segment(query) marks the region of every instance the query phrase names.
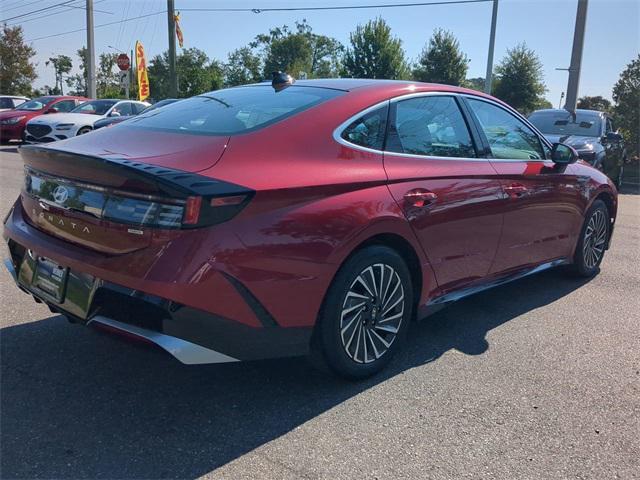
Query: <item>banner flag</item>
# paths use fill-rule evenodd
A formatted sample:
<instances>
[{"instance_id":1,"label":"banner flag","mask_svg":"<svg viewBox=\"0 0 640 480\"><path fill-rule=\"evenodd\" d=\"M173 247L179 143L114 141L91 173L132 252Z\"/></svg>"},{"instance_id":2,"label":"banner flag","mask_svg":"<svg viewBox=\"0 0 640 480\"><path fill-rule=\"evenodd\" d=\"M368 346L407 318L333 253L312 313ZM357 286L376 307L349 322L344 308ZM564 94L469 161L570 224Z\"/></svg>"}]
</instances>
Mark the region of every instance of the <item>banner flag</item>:
<instances>
[{"instance_id":1,"label":"banner flag","mask_svg":"<svg viewBox=\"0 0 640 480\"><path fill-rule=\"evenodd\" d=\"M136 60L139 100L142 101L148 98L150 94L150 89L148 77L146 60L143 46L140 41L136 41L135 51L136 53Z\"/></svg>"}]
</instances>

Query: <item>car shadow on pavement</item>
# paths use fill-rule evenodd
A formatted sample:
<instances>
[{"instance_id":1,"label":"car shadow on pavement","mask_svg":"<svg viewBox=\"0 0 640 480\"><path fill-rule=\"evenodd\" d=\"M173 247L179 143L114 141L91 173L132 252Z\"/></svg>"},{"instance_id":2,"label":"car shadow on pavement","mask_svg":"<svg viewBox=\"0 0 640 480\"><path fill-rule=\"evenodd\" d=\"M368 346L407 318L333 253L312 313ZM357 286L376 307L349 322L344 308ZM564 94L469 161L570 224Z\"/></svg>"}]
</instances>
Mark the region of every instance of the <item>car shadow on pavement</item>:
<instances>
[{"instance_id":1,"label":"car shadow on pavement","mask_svg":"<svg viewBox=\"0 0 640 480\"><path fill-rule=\"evenodd\" d=\"M4 478L197 478L286 433L350 398L409 369L435 361L445 352L454 349L469 355L480 355L490 347L485 337L489 331L529 311L551 303L585 284L586 280L570 278L556 269L460 301L414 325L405 348L381 375L359 383L343 381L313 370L305 360L291 359L203 366L184 366L158 350L87 328L71 325L59 316L1 329L1 470Z\"/></svg>"}]
</instances>

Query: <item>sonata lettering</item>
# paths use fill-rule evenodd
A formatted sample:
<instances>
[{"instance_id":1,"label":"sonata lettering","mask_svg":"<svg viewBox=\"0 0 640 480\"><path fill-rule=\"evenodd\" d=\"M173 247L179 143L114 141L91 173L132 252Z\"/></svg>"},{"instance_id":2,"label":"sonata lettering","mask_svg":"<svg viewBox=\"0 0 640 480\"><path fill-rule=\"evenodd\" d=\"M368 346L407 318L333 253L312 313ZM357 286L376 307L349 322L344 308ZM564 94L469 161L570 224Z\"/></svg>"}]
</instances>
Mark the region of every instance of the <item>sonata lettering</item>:
<instances>
[{"instance_id":1,"label":"sonata lettering","mask_svg":"<svg viewBox=\"0 0 640 480\"><path fill-rule=\"evenodd\" d=\"M71 230L78 231L84 233L91 234L90 230L87 226L81 225L71 221L66 221L62 218L54 216L50 214L46 214L42 212L37 213L35 209L32 209L32 213L36 216L53 224L56 224L62 227L69 226L71 227Z\"/></svg>"}]
</instances>

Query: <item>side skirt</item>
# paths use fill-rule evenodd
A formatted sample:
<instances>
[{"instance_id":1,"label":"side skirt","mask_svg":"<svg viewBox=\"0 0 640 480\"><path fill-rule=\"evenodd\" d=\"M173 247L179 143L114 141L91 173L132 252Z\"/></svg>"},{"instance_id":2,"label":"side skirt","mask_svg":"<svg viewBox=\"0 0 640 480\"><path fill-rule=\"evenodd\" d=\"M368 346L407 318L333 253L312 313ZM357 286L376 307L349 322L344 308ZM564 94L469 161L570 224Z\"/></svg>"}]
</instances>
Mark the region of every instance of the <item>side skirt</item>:
<instances>
[{"instance_id":1,"label":"side skirt","mask_svg":"<svg viewBox=\"0 0 640 480\"><path fill-rule=\"evenodd\" d=\"M535 267L522 270L516 273L485 282L480 283L438 296L433 298L426 303L425 307L429 308L434 306L456 301L471 295L502 285L558 266L570 263L569 259L563 258L541 264Z\"/></svg>"}]
</instances>

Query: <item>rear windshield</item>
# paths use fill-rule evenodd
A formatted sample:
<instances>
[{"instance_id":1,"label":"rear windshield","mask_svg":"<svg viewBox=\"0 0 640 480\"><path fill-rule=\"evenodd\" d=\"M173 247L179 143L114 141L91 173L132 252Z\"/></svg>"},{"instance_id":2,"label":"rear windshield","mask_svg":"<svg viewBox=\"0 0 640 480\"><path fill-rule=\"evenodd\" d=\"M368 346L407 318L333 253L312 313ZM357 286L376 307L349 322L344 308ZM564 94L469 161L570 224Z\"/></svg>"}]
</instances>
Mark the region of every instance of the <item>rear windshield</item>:
<instances>
[{"instance_id":1,"label":"rear windshield","mask_svg":"<svg viewBox=\"0 0 640 480\"><path fill-rule=\"evenodd\" d=\"M543 133L553 135L567 135L590 136L596 137L600 136L601 128L601 121L599 116L577 112L575 122L570 112L555 112L551 113L545 112L534 113L529 117L529 121Z\"/></svg>"},{"instance_id":2,"label":"rear windshield","mask_svg":"<svg viewBox=\"0 0 640 480\"><path fill-rule=\"evenodd\" d=\"M263 86L241 87L216 91L177 102L142 114L128 122L128 126L191 134L228 135L244 133L258 129L293 115L342 94L344 92L329 89L293 86L277 92L269 85Z\"/></svg>"},{"instance_id":3,"label":"rear windshield","mask_svg":"<svg viewBox=\"0 0 640 480\"><path fill-rule=\"evenodd\" d=\"M40 110L46 106L47 104L56 99L56 97L51 96L47 97L40 97L29 101L20 105L16 110L20 110L35 111Z\"/></svg>"}]
</instances>

